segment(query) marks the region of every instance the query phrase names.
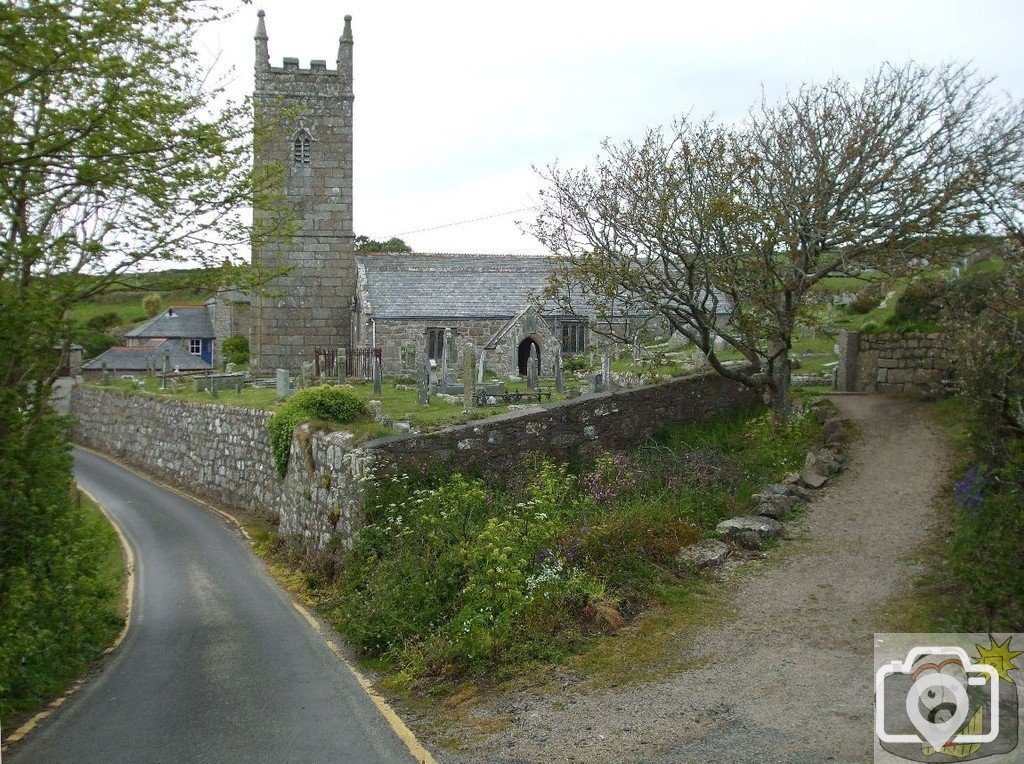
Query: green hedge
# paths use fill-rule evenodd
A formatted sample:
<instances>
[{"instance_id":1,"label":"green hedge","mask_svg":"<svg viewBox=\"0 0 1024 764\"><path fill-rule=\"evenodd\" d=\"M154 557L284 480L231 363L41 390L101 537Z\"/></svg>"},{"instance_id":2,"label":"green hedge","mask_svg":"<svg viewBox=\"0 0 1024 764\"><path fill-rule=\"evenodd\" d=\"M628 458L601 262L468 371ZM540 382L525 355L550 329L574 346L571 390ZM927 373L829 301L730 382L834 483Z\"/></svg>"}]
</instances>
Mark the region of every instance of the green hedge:
<instances>
[{"instance_id":1,"label":"green hedge","mask_svg":"<svg viewBox=\"0 0 1024 764\"><path fill-rule=\"evenodd\" d=\"M307 421L320 421L338 425L350 423L367 414L368 410L362 400L349 390L343 387L322 386L298 391L279 408L269 423L271 446L279 477L284 478L287 472L292 435L298 425Z\"/></svg>"}]
</instances>

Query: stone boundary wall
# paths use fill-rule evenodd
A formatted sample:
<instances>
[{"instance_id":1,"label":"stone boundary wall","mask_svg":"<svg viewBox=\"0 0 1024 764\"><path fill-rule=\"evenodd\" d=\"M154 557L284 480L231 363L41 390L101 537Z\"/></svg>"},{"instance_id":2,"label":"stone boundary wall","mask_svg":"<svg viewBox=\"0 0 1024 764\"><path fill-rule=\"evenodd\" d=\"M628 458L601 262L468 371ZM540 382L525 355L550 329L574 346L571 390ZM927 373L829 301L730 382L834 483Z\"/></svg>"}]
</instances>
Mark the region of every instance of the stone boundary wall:
<instances>
[{"instance_id":1,"label":"stone boundary wall","mask_svg":"<svg viewBox=\"0 0 1024 764\"><path fill-rule=\"evenodd\" d=\"M760 399L756 392L714 374L682 378L661 384L583 397L546 406L506 414L425 434L385 438L363 444L372 457L375 468L382 469L441 463L454 467L470 463L484 467L506 462L509 454L536 452L562 458L587 457L636 444L668 424L680 424L707 420L724 413L753 407Z\"/></svg>"},{"instance_id":2,"label":"stone boundary wall","mask_svg":"<svg viewBox=\"0 0 1024 764\"><path fill-rule=\"evenodd\" d=\"M158 399L147 395L105 390L77 385L72 392L73 440L77 443L120 458L201 497L229 506L273 518L281 497L281 490L271 453L267 424L273 412L230 405Z\"/></svg>"},{"instance_id":3,"label":"stone boundary wall","mask_svg":"<svg viewBox=\"0 0 1024 764\"><path fill-rule=\"evenodd\" d=\"M870 392L919 395L941 392L951 376L953 363L946 336L938 333L924 334L867 334L844 330L839 340L840 354L838 390L848 392Z\"/></svg>"},{"instance_id":4,"label":"stone boundary wall","mask_svg":"<svg viewBox=\"0 0 1024 764\"><path fill-rule=\"evenodd\" d=\"M714 374L677 379L663 384L591 396L510 413L430 433L376 439L354 447L351 434L344 432L316 432L308 425L299 426L293 439L288 474L279 482L271 454L267 424L272 412L219 404L162 400L144 395L76 386L72 394L73 438L77 443L118 457L196 495L233 508L243 509L278 523L281 536L298 537L314 547L349 547L362 519L365 476L370 467L377 471L437 464L502 468L511 454L538 452L562 458L591 455L636 444L667 424L704 421L724 413L753 407L759 400L757 393Z\"/></svg>"}]
</instances>

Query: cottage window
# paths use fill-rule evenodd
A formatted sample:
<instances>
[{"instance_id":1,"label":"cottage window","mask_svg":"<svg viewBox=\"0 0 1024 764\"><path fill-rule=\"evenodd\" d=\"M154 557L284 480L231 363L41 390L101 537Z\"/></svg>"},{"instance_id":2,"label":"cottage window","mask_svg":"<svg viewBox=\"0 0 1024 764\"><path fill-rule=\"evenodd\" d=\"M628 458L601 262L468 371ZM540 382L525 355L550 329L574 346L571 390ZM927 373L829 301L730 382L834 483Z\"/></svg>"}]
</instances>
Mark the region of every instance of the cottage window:
<instances>
[{"instance_id":1,"label":"cottage window","mask_svg":"<svg viewBox=\"0 0 1024 764\"><path fill-rule=\"evenodd\" d=\"M189 339L189 353L193 355L200 356L202 353L202 339Z\"/></svg>"},{"instance_id":2,"label":"cottage window","mask_svg":"<svg viewBox=\"0 0 1024 764\"><path fill-rule=\"evenodd\" d=\"M309 166L311 162L311 147L312 137L308 130L302 127L295 135L293 139L293 164L300 166Z\"/></svg>"},{"instance_id":3,"label":"cottage window","mask_svg":"<svg viewBox=\"0 0 1024 764\"><path fill-rule=\"evenodd\" d=\"M586 348L586 337L587 327L585 323L579 322L572 323L563 323L561 336L562 346L562 350L564 354L576 354L585 352Z\"/></svg>"}]
</instances>

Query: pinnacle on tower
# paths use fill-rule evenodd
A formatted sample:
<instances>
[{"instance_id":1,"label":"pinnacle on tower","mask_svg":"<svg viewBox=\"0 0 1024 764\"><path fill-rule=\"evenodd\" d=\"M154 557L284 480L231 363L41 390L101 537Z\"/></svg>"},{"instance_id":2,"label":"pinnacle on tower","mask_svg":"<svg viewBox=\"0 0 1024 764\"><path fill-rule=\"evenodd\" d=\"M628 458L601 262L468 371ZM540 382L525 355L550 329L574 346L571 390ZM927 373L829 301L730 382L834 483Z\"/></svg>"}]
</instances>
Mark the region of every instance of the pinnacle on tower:
<instances>
[{"instance_id":1,"label":"pinnacle on tower","mask_svg":"<svg viewBox=\"0 0 1024 764\"><path fill-rule=\"evenodd\" d=\"M352 16L346 15L344 19L344 29L339 41L339 46L337 58L337 69L344 79L345 85L345 97L350 100L354 97L352 85L353 77L353 39L351 25Z\"/></svg>"},{"instance_id":2,"label":"pinnacle on tower","mask_svg":"<svg viewBox=\"0 0 1024 764\"><path fill-rule=\"evenodd\" d=\"M255 63L257 68L264 68L269 67L268 37L264 20L265 14L262 9L258 11L258 23L256 33L254 37L256 44L256 50Z\"/></svg>"},{"instance_id":3,"label":"pinnacle on tower","mask_svg":"<svg viewBox=\"0 0 1024 764\"><path fill-rule=\"evenodd\" d=\"M343 63L351 64L353 39L351 25L352 16L347 14L344 18L344 27L343 32L339 40L339 46L337 58L337 63L340 71L343 67Z\"/></svg>"}]
</instances>

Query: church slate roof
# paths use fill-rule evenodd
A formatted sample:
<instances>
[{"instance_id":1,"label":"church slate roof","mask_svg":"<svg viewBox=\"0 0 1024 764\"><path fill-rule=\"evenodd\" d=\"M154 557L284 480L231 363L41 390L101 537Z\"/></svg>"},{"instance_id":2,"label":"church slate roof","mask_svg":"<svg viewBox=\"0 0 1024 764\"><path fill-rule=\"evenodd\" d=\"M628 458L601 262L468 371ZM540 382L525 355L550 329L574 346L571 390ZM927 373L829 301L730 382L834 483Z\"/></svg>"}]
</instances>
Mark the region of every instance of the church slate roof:
<instances>
[{"instance_id":1,"label":"church slate roof","mask_svg":"<svg viewBox=\"0 0 1024 764\"><path fill-rule=\"evenodd\" d=\"M365 296L369 315L375 319L438 318L504 319L518 314L529 301L531 294L538 294L546 285L553 268L553 261L549 257L512 255L422 254L402 253L357 256L357 266L365 279Z\"/></svg>"},{"instance_id":2,"label":"church slate roof","mask_svg":"<svg viewBox=\"0 0 1024 764\"><path fill-rule=\"evenodd\" d=\"M125 336L131 338L214 338L215 334L209 311L206 306L175 306L163 311L148 321L126 332Z\"/></svg>"}]
</instances>

